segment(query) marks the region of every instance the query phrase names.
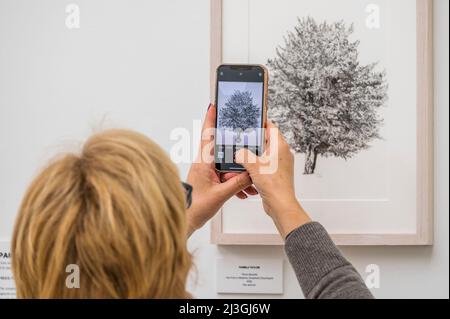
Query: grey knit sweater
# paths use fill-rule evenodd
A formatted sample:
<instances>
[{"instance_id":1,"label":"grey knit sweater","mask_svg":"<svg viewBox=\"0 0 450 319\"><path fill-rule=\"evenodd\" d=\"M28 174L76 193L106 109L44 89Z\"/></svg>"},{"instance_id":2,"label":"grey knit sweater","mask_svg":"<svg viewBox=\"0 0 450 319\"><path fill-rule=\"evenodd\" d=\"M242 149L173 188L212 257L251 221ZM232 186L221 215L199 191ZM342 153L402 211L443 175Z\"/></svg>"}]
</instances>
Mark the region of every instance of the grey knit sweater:
<instances>
[{"instance_id":1,"label":"grey knit sweater","mask_svg":"<svg viewBox=\"0 0 450 319\"><path fill-rule=\"evenodd\" d=\"M299 227L286 237L285 249L290 262L295 272L300 285L306 298L313 299L372 299L373 296L366 286L358 273L354 268L342 255L331 239L326 230L318 222L312 222Z\"/></svg>"}]
</instances>

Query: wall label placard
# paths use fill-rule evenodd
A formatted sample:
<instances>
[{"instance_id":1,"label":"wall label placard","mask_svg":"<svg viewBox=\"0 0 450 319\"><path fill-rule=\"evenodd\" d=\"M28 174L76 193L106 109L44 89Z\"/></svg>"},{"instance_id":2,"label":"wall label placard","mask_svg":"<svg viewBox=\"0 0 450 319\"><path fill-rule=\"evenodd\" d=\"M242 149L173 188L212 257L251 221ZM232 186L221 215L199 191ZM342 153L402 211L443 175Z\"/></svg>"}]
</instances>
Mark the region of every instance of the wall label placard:
<instances>
[{"instance_id":1,"label":"wall label placard","mask_svg":"<svg viewBox=\"0 0 450 319\"><path fill-rule=\"evenodd\" d=\"M256 294L283 294L283 259L246 259L218 258L216 265L216 281L218 293L233 293Z\"/></svg>"},{"instance_id":2,"label":"wall label placard","mask_svg":"<svg viewBox=\"0 0 450 319\"><path fill-rule=\"evenodd\" d=\"M10 241L0 241L0 299L12 299L16 298L16 290L15 285L12 274L11 267L11 260Z\"/></svg>"}]
</instances>

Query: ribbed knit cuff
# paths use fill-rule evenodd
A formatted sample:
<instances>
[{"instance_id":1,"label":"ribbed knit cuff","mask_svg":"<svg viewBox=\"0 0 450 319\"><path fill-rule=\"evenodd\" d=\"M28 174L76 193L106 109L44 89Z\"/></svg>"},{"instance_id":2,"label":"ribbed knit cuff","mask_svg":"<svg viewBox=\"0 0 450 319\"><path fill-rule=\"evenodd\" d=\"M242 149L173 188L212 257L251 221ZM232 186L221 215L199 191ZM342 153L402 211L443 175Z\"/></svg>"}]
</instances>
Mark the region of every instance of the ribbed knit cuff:
<instances>
[{"instance_id":1,"label":"ribbed knit cuff","mask_svg":"<svg viewBox=\"0 0 450 319\"><path fill-rule=\"evenodd\" d=\"M345 266L350 264L342 255L335 245L327 232L322 225L316 222L312 222L301 226L293 231L286 237L285 250L289 260L296 274L305 297L309 295L310 291L319 283L321 279L331 271L340 267Z\"/></svg>"}]
</instances>

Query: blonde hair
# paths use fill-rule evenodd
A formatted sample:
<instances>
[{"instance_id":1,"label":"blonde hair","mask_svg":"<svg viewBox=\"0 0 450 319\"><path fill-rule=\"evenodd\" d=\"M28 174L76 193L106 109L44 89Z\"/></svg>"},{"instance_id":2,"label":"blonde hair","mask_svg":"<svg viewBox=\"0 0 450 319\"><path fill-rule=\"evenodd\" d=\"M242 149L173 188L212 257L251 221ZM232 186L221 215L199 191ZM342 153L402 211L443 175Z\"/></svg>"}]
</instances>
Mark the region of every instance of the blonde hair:
<instances>
[{"instance_id":1,"label":"blonde hair","mask_svg":"<svg viewBox=\"0 0 450 319\"><path fill-rule=\"evenodd\" d=\"M49 164L31 184L22 202L15 226L12 245L12 266L17 288L17 296L23 298L181 298L188 297L185 286L192 258L186 248L187 224L185 216L185 198L176 167L159 146L140 133L124 130L110 130L93 136L85 143L81 154L67 154ZM80 270L80 288L70 288L66 287L66 266L75 263Z\"/></svg>"}]
</instances>

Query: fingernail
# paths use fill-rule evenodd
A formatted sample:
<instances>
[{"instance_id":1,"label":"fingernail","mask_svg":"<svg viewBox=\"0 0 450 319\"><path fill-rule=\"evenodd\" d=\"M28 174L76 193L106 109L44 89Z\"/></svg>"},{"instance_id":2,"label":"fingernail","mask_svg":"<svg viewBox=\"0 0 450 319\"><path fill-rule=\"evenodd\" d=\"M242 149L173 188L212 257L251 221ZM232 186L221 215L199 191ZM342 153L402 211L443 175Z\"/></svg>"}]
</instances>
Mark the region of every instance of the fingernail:
<instances>
[{"instance_id":1,"label":"fingernail","mask_svg":"<svg viewBox=\"0 0 450 319\"><path fill-rule=\"evenodd\" d=\"M209 110L211 108L212 104L211 102L208 106L207 110Z\"/></svg>"}]
</instances>

